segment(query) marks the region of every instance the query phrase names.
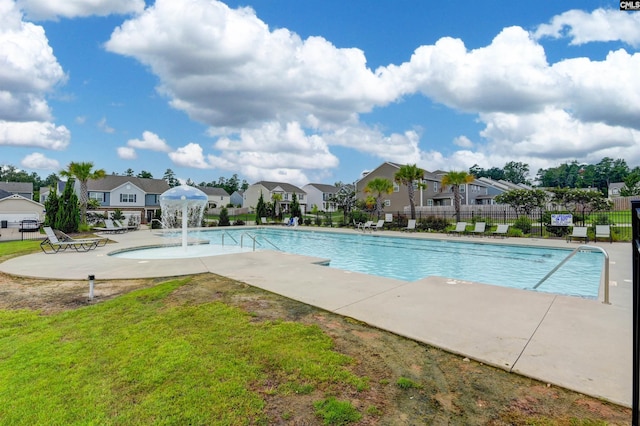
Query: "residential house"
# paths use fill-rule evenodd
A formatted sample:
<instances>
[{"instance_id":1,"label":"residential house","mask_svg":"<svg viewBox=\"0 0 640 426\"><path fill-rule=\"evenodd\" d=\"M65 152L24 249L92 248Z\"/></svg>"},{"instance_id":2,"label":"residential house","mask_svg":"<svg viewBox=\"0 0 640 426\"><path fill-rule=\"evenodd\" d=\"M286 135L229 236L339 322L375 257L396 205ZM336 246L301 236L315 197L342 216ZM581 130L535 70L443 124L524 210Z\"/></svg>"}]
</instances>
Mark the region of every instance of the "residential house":
<instances>
[{"instance_id":1,"label":"residential house","mask_svg":"<svg viewBox=\"0 0 640 426\"><path fill-rule=\"evenodd\" d=\"M272 202L272 198L274 194L281 194L282 197L279 204L280 211L287 213L294 193L296 194L301 211L304 214L307 210L306 192L300 188L291 184L280 182L259 181L249 186L243 195L243 207L247 207L254 211L261 193L265 202Z\"/></svg>"},{"instance_id":2,"label":"residential house","mask_svg":"<svg viewBox=\"0 0 640 426\"><path fill-rule=\"evenodd\" d=\"M336 203L331 201L331 197L334 196L338 189L336 186L327 184L309 183L302 188L307 195L306 203L310 211L316 205L319 211L331 212L335 212L337 209Z\"/></svg>"},{"instance_id":3,"label":"residential house","mask_svg":"<svg viewBox=\"0 0 640 426\"><path fill-rule=\"evenodd\" d=\"M33 200L34 191L32 182L0 182L0 190L3 190L11 194L19 195L29 200Z\"/></svg>"},{"instance_id":4,"label":"residential house","mask_svg":"<svg viewBox=\"0 0 640 426\"><path fill-rule=\"evenodd\" d=\"M211 209L227 207L228 204L230 204L230 196L225 189L217 187L199 186L198 188L208 196L208 202L207 209Z\"/></svg>"},{"instance_id":5,"label":"residential house","mask_svg":"<svg viewBox=\"0 0 640 426\"><path fill-rule=\"evenodd\" d=\"M244 191L242 190L238 190L233 192L230 196L230 203L237 207L242 207L244 198L243 197Z\"/></svg>"},{"instance_id":6,"label":"residential house","mask_svg":"<svg viewBox=\"0 0 640 426\"><path fill-rule=\"evenodd\" d=\"M19 227L22 220L36 220L43 223L45 216L44 205L18 194L12 194L4 190L0 190L0 227L4 228L15 227Z\"/></svg>"},{"instance_id":7,"label":"residential house","mask_svg":"<svg viewBox=\"0 0 640 426\"><path fill-rule=\"evenodd\" d=\"M141 178L129 176L108 175L101 179L89 180L87 184L88 197L98 201L100 206L99 210L103 210L109 214L116 209L120 209L126 217L133 217L143 223L150 222L160 209L160 195L171 188L164 179ZM80 184L76 180L75 187L77 193L80 189Z\"/></svg>"},{"instance_id":8,"label":"residential house","mask_svg":"<svg viewBox=\"0 0 640 426\"><path fill-rule=\"evenodd\" d=\"M620 193L621 189L625 186L625 182L617 182L613 183L610 183L608 187L608 196L611 197L621 197Z\"/></svg>"},{"instance_id":9,"label":"residential house","mask_svg":"<svg viewBox=\"0 0 640 426\"><path fill-rule=\"evenodd\" d=\"M389 212L396 211L403 211L409 206L408 190L405 185L400 185L394 182L395 176L403 164L385 162L372 171L365 174L361 179L356 182L356 198L363 201L368 195L364 191L369 181L378 177L385 178L393 182L393 193L384 195L384 209ZM440 170L432 172L425 171L421 184L414 184L415 192L414 202L418 211L421 207L442 206L453 206L453 193L450 187L442 187L442 178L447 172ZM496 186L482 178L460 186L460 192L462 196L461 203L465 205L483 205L494 204L495 196L507 190L512 183L501 183ZM515 187L523 189L520 185Z\"/></svg>"}]
</instances>

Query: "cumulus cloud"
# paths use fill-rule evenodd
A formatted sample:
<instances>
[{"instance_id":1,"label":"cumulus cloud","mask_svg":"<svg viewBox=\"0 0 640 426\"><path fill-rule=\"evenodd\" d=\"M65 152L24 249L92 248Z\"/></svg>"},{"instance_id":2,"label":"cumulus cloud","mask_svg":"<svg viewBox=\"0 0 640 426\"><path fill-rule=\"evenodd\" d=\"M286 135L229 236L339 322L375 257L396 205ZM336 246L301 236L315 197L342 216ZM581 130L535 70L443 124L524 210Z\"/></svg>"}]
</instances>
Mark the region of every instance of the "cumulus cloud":
<instances>
[{"instance_id":1,"label":"cumulus cloud","mask_svg":"<svg viewBox=\"0 0 640 426\"><path fill-rule=\"evenodd\" d=\"M35 0L17 0L18 5L24 10L29 18L35 20L56 20L59 18L73 18L93 16L105 16L113 14L122 14L141 13L145 6L144 0Z\"/></svg>"},{"instance_id":2,"label":"cumulus cloud","mask_svg":"<svg viewBox=\"0 0 640 426\"><path fill-rule=\"evenodd\" d=\"M0 0L0 74L0 145L27 146L57 150L66 149L70 140L70 132L65 126L58 126L51 122L52 116L45 96L58 85L66 82L66 76L56 59L45 35L42 27L23 21L21 13L11 0Z\"/></svg>"},{"instance_id":3,"label":"cumulus cloud","mask_svg":"<svg viewBox=\"0 0 640 426\"><path fill-rule=\"evenodd\" d=\"M198 168L199 169L208 169L212 167L205 159L202 147L195 143L191 143L179 148L175 151L168 154L170 159L178 166Z\"/></svg>"},{"instance_id":4,"label":"cumulus cloud","mask_svg":"<svg viewBox=\"0 0 640 426\"><path fill-rule=\"evenodd\" d=\"M463 40L444 36L433 44L417 47L407 62L368 69L364 52L356 48L341 49L322 37L303 38L284 28L272 30L249 8L231 9L220 1L190 0L188 8L179 0L157 0L155 4L115 29L105 46L109 51L134 58L146 65L159 79L158 91L177 109L209 127L208 134L216 139L211 149L192 142L170 153L167 144L158 144L176 165L205 169L214 168L237 172L250 178L300 182L339 166L338 158L331 152L332 147L347 147L387 161L420 164L427 169L459 167L466 168L477 163L483 167L502 166L509 161L522 161L534 166L615 153L637 158L632 148L638 144L640 105L639 54L622 49L609 53L603 61L572 57L550 64L541 41L548 37L568 37L572 44L616 40L638 47L640 15L600 9L590 13L573 10L555 17L531 33L517 26L502 29L488 45L468 50ZM427 143L416 129L387 132L361 121L368 112L417 93L451 109L476 115L485 128L479 135L460 136L451 140L452 151L427 149ZM144 138L139 143L149 149L153 144Z\"/></svg>"},{"instance_id":5,"label":"cumulus cloud","mask_svg":"<svg viewBox=\"0 0 640 426\"><path fill-rule=\"evenodd\" d=\"M137 154L134 148L128 147L118 147L117 150L117 154L119 158L127 160L132 160L137 158Z\"/></svg>"},{"instance_id":6,"label":"cumulus cloud","mask_svg":"<svg viewBox=\"0 0 640 426\"><path fill-rule=\"evenodd\" d=\"M64 126L58 126L49 122L36 122L32 121L22 122L0 121L0 145L6 145L24 147L36 147L54 150L63 150L69 145L71 136L69 130Z\"/></svg>"},{"instance_id":7,"label":"cumulus cloud","mask_svg":"<svg viewBox=\"0 0 640 426\"><path fill-rule=\"evenodd\" d=\"M630 13L617 10L599 8L590 13L580 10L571 10L553 17L549 23L539 25L532 35L537 39L548 37L553 38L571 38L570 44L577 45L593 42L600 42L621 41L635 47L640 46L640 13Z\"/></svg>"},{"instance_id":8,"label":"cumulus cloud","mask_svg":"<svg viewBox=\"0 0 640 426\"><path fill-rule=\"evenodd\" d=\"M127 146L138 149L145 149L155 151L166 152L170 152L171 148L166 142L153 132L148 131L144 131L141 139L132 139L127 142Z\"/></svg>"},{"instance_id":9,"label":"cumulus cloud","mask_svg":"<svg viewBox=\"0 0 640 426\"><path fill-rule=\"evenodd\" d=\"M162 80L159 90L169 98L172 106L185 112L192 118L215 127L259 127L263 121L304 121L310 114L320 121L343 122L353 120L355 114L370 111L373 106L386 103L394 98L395 94L379 84L377 77L367 68L364 53L358 49L338 49L323 37L311 37L305 40L285 29L270 30L250 8L231 9L223 3L206 0L192 0L186 8L181 1L159 0L142 14L126 22L113 32L105 47L110 51L133 57L150 67Z\"/></svg>"},{"instance_id":10,"label":"cumulus cloud","mask_svg":"<svg viewBox=\"0 0 640 426\"><path fill-rule=\"evenodd\" d=\"M58 161L53 159L47 158L44 154L37 152L27 155L21 162L21 166L28 169L45 170L60 170L60 165Z\"/></svg>"}]
</instances>

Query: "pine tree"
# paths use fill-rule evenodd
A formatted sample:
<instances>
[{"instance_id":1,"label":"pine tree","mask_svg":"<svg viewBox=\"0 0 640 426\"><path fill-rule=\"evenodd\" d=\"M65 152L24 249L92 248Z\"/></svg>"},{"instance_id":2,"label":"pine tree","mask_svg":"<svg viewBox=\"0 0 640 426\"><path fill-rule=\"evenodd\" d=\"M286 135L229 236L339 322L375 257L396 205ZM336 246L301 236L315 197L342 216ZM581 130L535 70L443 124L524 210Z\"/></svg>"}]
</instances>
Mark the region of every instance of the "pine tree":
<instances>
[{"instance_id":1,"label":"pine tree","mask_svg":"<svg viewBox=\"0 0 640 426\"><path fill-rule=\"evenodd\" d=\"M297 195L294 191L292 194L292 199L290 205L290 211L291 217L297 217L300 219L302 215L301 212L300 205L298 201Z\"/></svg>"},{"instance_id":2,"label":"pine tree","mask_svg":"<svg viewBox=\"0 0 640 426\"><path fill-rule=\"evenodd\" d=\"M55 227L55 222L58 210L59 196L58 198L56 187L54 186L48 196L44 203L45 211L45 226Z\"/></svg>"},{"instance_id":3,"label":"pine tree","mask_svg":"<svg viewBox=\"0 0 640 426\"><path fill-rule=\"evenodd\" d=\"M218 226L230 226L230 222L228 213L228 209L226 207L222 208L220 212Z\"/></svg>"},{"instance_id":4,"label":"pine tree","mask_svg":"<svg viewBox=\"0 0 640 426\"><path fill-rule=\"evenodd\" d=\"M261 224L261 218L263 217L267 217L268 215L267 207L264 201L264 198L262 192L261 193L257 203L256 210L256 224Z\"/></svg>"},{"instance_id":5,"label":"pine tree","mask_svg":"<svg viewBox=\"0 0 640 426\"><path fill-rule=\"evenodd\" d=\"M55 220L55 228L65 233L76 232L77 233L80 221L80 212L78 198L74 190L74 179L68 179L64 192L58 199L58 209Z\"/></svg>"}]
</instances>

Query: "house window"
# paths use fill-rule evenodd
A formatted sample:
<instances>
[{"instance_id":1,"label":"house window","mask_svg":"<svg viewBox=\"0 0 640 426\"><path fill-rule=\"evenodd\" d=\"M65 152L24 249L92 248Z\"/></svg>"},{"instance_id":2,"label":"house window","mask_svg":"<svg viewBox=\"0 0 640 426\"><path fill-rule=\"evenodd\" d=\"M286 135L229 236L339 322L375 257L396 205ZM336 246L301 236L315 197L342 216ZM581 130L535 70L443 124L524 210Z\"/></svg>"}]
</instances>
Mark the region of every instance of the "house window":
<instances>
[{"instance_id":1,"label":"house window","mask_svg":"<svg viewBox=\"0 0 640 426\"><path fill-rule=\"evenodd\" d=\"M460 193L464 193L465 191L465 189L466 185L460 185L459 188Z\"/></svg>"},{"instance_id":2,"label":"house window","mask_svg":"<svg viewBox=\"0 0 640 426\"><path fill-rule=\"evenodd\" d=\"M89 194L89 198L92 199L94 199L102 203L104 202L104 193L100 192L90 192Z\"/></svg>"},{"instance_id":3,"label":"house window","mask_svg":"<svg viewBox=\"0 0 640 426\"><path fill-rule=\"evenodd\" d=\"M385 199L384 202L384 206L386 207L390 207L391 205L391 200L387 199Z\"/></svg>"},{"instance_id":4,"label":"house window","mask_svg":"<svg viewBox=\"0 0 640 426\"><path fill-rule=\"evenodd\" d=\"M120 202L125 203L135 203L136 201L136 194L120 194Z\"/></svg>"},{"instance_id":5,"label":"house window","mask_svg":"<svg viewBox=\"0 0 640 426\"><path fill-rule=\"evenodd\" d=\"M433 185L433 190L434 192L438 192L439 190L439 184L440 186L439 182L434 182Z\"/></svg>"},{"instance_id":6,"label":"house window","mask_svg":"<svg viewBox=\"0 0 640 426\"><path fill-rule=\"evenodd\" d=\"M394 182L393 185L393 192L399 192L400 188L399 184L398 184Z\"/></svg>"},{"instance_id":7,"label":"house window","mask_svg":"<svg viewBox=\"0 0 640 426\"><path fill-rule=\"evenodd\" d=\"M300 200L304 200L304 194L299 194L298 199Z\"/></svg>"},{"instance_id":8,"label":"house window","mask_svg":"<svg viewBox=\"0 0 640 426\"><path fill-rule=\"evenodd\" d=\"M289 193L285 193L283 196L283 200L289 200Z\"/></svg>"},{"instance_id":9,"label":"house window","mask_svg":"<svg viewBox=\"0 0 640 426\"><path fill-rule=\"evenodd\" d=\"M432 205L433 207L433 199L428 199L427 202L427 206L431 207Z\"/></svg>"}]
</instances>

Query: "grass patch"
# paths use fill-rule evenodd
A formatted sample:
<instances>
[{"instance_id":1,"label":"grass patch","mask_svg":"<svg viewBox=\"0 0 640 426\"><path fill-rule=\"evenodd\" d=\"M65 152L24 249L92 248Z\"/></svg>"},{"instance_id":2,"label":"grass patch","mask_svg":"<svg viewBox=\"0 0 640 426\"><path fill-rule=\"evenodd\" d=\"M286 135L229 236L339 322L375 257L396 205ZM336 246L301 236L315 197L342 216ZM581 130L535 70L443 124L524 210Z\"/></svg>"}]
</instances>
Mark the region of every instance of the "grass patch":
<instances>
[{"instance_id":1,"label":"grass patch","mask_svg":"<svg viewBox=\"0 0 640 426\"><path fill-rule=\"evenodd\" d=\"M24 425L47 424L268 424L265 407L266 382L276 395L304 394L320 388L325 392L345 385L354 391L366 386L366 381L347 370L353 359L333 351L333 342L318 327L283 321L254 322L248 313L220 302L178 305L167 303L167 296L188 282L188 278L165 282L154 287L136 291L104 303L49 316L41 316L35 311L0 311L0 420L0 424Z\"/></svg>"},{"instance_id":2,"label":"grass patch","mask_svg":"<svg viewBox=\"0 0 640 426\"><path fill-rule=\"evenodd\" d=\"M318 417L322 418L325 425L344 425L359 421L362 416L355 407L354 407L347 401L340 401L333 397L315 402L314 405Z\"/></svg>"},{"instance_id":3,"label":"grass patch","mask_svg":"<svg viewBox=\"0 0 640 426\"><path fill-rule=\"evenodd\" d=\"M400 377L397 381L396 383L399 388L403 389L407 389L420 388L420 385L414 381L408 378L404 377Z\"/></svg>"},{"instance_id":4,"label":"grass patch","mask_svg":"<svg viewBox=\"0 0 640 426\"><path fill-rule=\"evenodd\" d=\"M34 253L40 251L40 240L26 240L22 241L12 241L4 242L0 243L0 261L3 261L13 257Z\"/></svg>"}]
</instances>

